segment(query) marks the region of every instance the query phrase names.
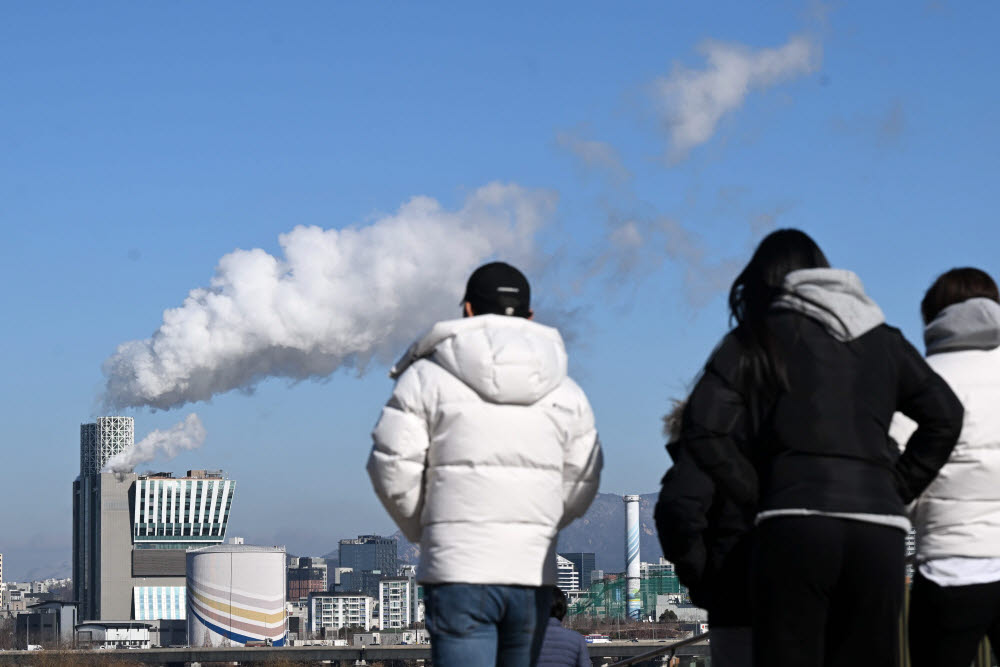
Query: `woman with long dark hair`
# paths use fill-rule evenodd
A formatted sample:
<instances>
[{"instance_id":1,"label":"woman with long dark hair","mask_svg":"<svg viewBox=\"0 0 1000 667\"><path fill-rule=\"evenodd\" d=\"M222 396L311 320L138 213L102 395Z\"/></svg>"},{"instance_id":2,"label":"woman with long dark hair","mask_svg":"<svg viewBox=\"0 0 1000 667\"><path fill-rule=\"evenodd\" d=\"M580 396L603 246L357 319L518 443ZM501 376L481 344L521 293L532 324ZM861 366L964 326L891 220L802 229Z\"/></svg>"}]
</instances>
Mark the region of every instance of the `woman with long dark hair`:
<instances>
[{"instance_id":1,"label":"woman with long dark hair","mask_svg":"<svg viewBox=\"0 0 1000 667\"><path fill-rule=\"evenodd\" d=\"M878 306L865 294L859 278L850 271L833 269L816 243L802 231L787 229L768 234L733 284L728 301L735 326L710 357L684 411L678 445L730 500L756 514L751 580L754 663L760 667L865 666L891 667L897 652L897 625L903 590L905 533L910 527L903 508L929 484L949 456L962 426L962 406L951 390L895 328L888 327ZM902 455L887 434L893 414L899 410L918 424Z\"/></svg>"},{"instance_id":2,"label":"woman with long dark hair","mask_svg":"<svg viewBox=\"0 0 1000 667\"><path fill-rule=\"evenodd\" d=\"M916 532L916 568L910 603L910 643L912 667L968 667L982 638L988 635L995 649L1000 646L1000 409L1000 291L990 275L976 268L955 268L938 277L927 292L921 304L928 364L950 384L966 410L960 438L944 468L910 509ZM905 443L908 429L902 419L894 423L893 436Z\"/></svg>"}]
</instances>

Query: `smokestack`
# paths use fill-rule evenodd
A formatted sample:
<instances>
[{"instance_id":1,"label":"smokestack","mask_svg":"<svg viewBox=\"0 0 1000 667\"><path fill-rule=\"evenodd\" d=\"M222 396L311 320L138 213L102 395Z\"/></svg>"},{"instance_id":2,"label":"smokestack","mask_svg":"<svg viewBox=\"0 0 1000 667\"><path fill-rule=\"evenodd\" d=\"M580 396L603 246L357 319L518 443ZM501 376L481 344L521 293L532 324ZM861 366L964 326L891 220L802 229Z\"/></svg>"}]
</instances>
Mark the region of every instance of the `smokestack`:
<instances>
[{"instance_id":1,"label":"smokestack","mask_svg":"<svg viewBox=\"0 0 1000 667\"><path fill-rule=\"evenodd\" d=\"M641 588L640 569L639 495L625 495L624 498L626 519L625 524L625 549L627 610L628 618L635 620L639 620L641 612L641 603L640 592Z\"/></svg>"},{"instance_id":2,"label":"smokestack","mask_svg":"<svg viewBox=\"0 0 1000 667\"><path fill-rule=\"evenodd\" d=\"M155 430L138 443L124 449L107 459L101 472L129 473L133 471L140 464L147 463L158 457L167 461L178 455L181 451L199 448L205 442L206 432L197 414L191 413L184 420L165 430Z\"/></svg>"}]
</instances>

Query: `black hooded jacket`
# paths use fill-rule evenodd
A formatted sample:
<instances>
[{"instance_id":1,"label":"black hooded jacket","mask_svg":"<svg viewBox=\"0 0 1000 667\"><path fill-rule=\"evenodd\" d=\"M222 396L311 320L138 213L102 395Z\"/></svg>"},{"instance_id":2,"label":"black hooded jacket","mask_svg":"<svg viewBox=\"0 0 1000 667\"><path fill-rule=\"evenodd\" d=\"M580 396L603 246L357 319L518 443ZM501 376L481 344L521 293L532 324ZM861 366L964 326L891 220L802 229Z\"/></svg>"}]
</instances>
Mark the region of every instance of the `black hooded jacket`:
<instances>
[{"instance_id":1,"label":"black hooded jacket","mask_svg":"<svg viewBox=\"0 0 1000 667\"><path fill-rule=\"evenodd\" d=\"M764 511L782 509L807 509L825 512L904 515L904 507L924 490L947 460L962 428L963 407L955 395L898 330L882 324L847 342L835 339L818 321L792 310L775 310L767 321L787 370L789 388L765 406L744 387L742 345L736 331L728 335L714 353L686 404L679 445L728 497L741 507ZM919 424L902 454L888 433L892 415L899 410Z\"/></svg>"},{"instance_id":2,"label":"black hooded jacket","mask_svg":"<svg viewBox=\"0 0 1000 667\"><path fill-rule=\"evenodd\" d=\"M700 469L690 454L673 443L666 446L674 463L664 476L654 515L658 535L665 557L674 564L679 579L688 589L693 603L709 611L709 621L714 627L749 626L751 621L749 600L748 579L754 512L752 508L741 507L724 495L716 492L716 487L711 478Z\"/></svg>"},{"instance_id":3,"label":"black hooded jacket","mask_svg":"<svg viewBox=\"0 0 1000 667\"><path fill-rule=\"evenodd\" d=\"M896 329L885 325L881 311L864 293L859 279L852 273L832 268L791 272L765 323L787 375L785 389L768 394L755 388L748 378L744 331L738 328L728 334L711 356L684 407L678 439L668 447L675 464L665 475L655 517L665 554L675 565L693 600L730 624L749 624L747 595L750 546L756 514L771 510L809 510L831 513L903 516L905 506L923 491L948 459L962 428L963 407L952 391ZM898 410L919 424L902 454L888 433L892 416Z\"/></svg>"}]
</instances>

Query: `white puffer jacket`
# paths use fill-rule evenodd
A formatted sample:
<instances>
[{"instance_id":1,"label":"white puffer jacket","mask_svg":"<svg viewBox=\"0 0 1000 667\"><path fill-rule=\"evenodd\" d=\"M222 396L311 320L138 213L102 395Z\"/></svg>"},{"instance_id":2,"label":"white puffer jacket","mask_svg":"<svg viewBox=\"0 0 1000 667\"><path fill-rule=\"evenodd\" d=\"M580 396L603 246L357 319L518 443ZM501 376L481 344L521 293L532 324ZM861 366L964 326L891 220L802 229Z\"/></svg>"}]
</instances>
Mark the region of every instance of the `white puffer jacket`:
<instances>
[{"instance_id":1,"label":"white puffer jacket","mask_svg":"<svg viewBox=\"0 0 1000 667\"><path fill-rule=\"evenodd\" d=\"M367 468L377 494L406 537L422 546L417 578L423 583L461 583L539 586L556 583L555 548L558 530L584 513L597 492L603 460L591 410L583 391L566 375L567 357L559 331L522 318L486 315L438 323L411 348L391 373L399 380L374 430L374 443Z\"/></svg>"},{"instance_id":2,"label":"white puffer jacket","mask_svg":"<svg viewBox=\"0 0 1000 667\"><path fill-rule=\"evenodd\" d=\"M953 305L943 310L925 329L929 365L946 380L965 408L963 426L960 437L948 461L931 484L910 508L917 539L917 556L919 561L953 557L1000 558L1000 346L1000 305L990 300L977 298ZM902 440L910 428L900 426L894 419L893 436Z\"/></svg>"}]
</instances>

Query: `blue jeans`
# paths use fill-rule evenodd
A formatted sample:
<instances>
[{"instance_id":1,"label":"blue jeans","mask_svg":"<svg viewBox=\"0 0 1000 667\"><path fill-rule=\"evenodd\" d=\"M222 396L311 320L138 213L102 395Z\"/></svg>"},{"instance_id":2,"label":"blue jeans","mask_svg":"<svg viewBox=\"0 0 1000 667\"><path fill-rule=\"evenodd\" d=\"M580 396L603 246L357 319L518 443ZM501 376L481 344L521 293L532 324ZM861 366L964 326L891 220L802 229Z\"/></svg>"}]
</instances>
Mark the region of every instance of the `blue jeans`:
<instances>
[{"instance_id":1,"label":"blue jeans","mask_svg":"<svg viewBox=\"0 0 1000 667\"><path fill-rule=\"evenodd\" d=\"M552 598L552 587L535 587L465 584L428 584L424 586L425 619L431 642L433 667L530 667L536 663L549 617Z\"/></svg>"}]
</instances>

